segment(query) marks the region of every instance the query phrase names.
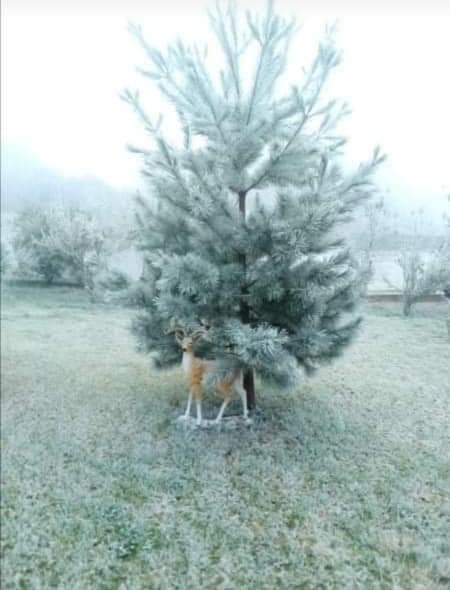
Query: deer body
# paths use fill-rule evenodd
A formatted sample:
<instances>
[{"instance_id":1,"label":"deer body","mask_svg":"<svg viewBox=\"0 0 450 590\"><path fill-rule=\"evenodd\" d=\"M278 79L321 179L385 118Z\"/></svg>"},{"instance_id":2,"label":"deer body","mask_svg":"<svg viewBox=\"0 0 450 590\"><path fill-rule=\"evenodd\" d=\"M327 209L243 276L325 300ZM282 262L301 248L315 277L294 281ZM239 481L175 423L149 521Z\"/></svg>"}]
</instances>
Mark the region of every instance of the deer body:
<instances>
[{"instance_id":1,"label":"deer body","mask_svg":"<svg viewBox=\"0 0 450 590\"><path fill-rule=\"evenodd\" d=\"M185 413L179 418L186 419L190 417L192 401L195 401L197 413L196 422L199 427L202 423L202 402L205 379L208 373L212 373L217 367L217 362L212 360L207 360L196 357L193 348L194 337L190 336L186 336L184 332L177 331L176 338L183 351L182 363L182 367L188 381L189 391L188 402ZM221 407L215 421L216 423L220 423L224 412L227 406L233 398L233 394L237 393L241 398L243 406L243 416L245 421L249 422L246 395L243 385L243 374L241 370L237 370L225 379L220 381L216 386L218 391L223 399Z\"/></svg>"}]
</instances>

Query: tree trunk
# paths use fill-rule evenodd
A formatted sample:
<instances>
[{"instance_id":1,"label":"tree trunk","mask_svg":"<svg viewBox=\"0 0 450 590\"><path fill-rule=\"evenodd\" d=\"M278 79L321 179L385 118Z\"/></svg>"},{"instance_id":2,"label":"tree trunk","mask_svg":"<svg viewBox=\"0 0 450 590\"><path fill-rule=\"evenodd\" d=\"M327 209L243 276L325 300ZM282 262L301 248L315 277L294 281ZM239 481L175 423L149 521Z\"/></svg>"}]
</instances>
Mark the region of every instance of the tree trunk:
<instances>
[{"instance_id":1,"label":"tree trunk","mask_svg":"<svg viewBox=\"0 0 450 590\"><path fill-rule=\"evenodd\" d=\"M253 369L248 369L244 371L244 378L243 385L246 392L248 409L251 410L256 407L256 399L254 379L254 373ZM240 314L241 321L245 324L250 323L250 309L247 300L248 290L245 284L241 291ZM238 194L239 198L239 210L243 219L245 220L246 214L246 192L241 190ZM245 254L241 254L239 259L245 274L247 263Z\"/></svg>"},{"instance_id":2,"label":"tree trunk","mask_svg":"<svg viewBox=\"0 0 450 590\"><path fill-rule=\"evenodd\" d=\"M253 410L256 406L255 386L254 381L254 373L253 369L247 369L244 373L244 377L243 384L246 391L247 401L247 406L249 410Z\"/></svg>"},{"instance_id":3,"label":"tree trunk","mask_svg":"<svg viewBox=\"0 0 450 590\"><path fill-rule=\"evenodd\" d=\"M413 302L413 300L408 297L405 297L403 301L403 314L405 317L409 317L411 313Z\"/></svg>"}]
</instances>

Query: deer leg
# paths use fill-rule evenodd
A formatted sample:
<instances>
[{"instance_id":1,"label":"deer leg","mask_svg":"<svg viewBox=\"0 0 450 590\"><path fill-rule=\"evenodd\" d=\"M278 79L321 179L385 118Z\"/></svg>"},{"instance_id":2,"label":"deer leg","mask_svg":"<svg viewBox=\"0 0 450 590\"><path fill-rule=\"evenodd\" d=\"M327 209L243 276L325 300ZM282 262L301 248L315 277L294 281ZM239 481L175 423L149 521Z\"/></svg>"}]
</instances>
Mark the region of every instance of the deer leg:
<instances>
[{"instance_id":1,"label":"deer leg","mask_svg":"<svg viewBox=\"0 0 450 590\"><path fill-rule=\"evenodd\" d=\"M221 381L217 386L217 388L223 398L223 401L215 421L216 424L221 422L224 412L226 408L230 402L232 397L232 383L225 381Z\"/></svg>"},{"instance_id":2,"label":"deer leg","mask_svg":"<svg viewBox=\"0 0 450 590\"><path fill-rule=\"evenodd\" d=\"M196 407L197 413L196 424L197 426L201 426L202 422L202 414L201 399L196 399Z\"/></svg>"},{"instance_id":3,"label":"deer leg","mask_svg":"<svg viewBox=\"0 0 450 590\"><path fill-rule=\"evenodd\" d=\"M202 387L198 384L194 384L191 388L191 394L195 400L196 406L196 425L201 427L202 421L202 409L201 405L202 397Z\"/></svg>"},{"instance_id":4,"label":"deer leg","mask_svg":"<svg viewBox=\"0 0 450 590\"><path fill-rule=\"evenodd\" d=\"M180 416L179 419L183 420L187 420L190 416L192 402L193 396L192 391L190 391L189 394L187 405L185 412L185 413Z\"/></svg>"},{"instance_id":5,"label":"deer leg","mask_svg":"<svg viewBox=\"0 0 450 590\"><path fill-rule=\"evenodd\" d=\"M215 423L220 423L222 419L223 415L224 412L226 408L230 401L229 397L223 400L225 401L223 401L217 416L215 420Z\"/></svg>"},{"instance_id":6,"label":"deer leg","mask_svg":"<svg viewBox=\"0 0 450 590\"><path fill-rule=\"evenodd\" d=\"M243 417L246 423L250 423L251 421L248 416L247 396L246 392L244 388L241 384L236 384L235 389L238 393L241 399L243 408Z\"/></svg>"}]
</instances>

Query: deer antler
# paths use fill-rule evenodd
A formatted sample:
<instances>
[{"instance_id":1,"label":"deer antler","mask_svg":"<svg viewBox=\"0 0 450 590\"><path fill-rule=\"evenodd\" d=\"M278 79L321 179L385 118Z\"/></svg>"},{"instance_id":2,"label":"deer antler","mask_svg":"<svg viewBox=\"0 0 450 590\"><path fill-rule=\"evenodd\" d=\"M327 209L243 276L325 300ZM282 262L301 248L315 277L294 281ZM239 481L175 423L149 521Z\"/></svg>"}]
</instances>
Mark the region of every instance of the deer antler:
<instances>
[{"instance_id":1,"label":"deer antler","mask_svg":"<svg viewBox=\"0 0 450 590\"><path fill-rule=\"evenodd\" d=\"M184 328L179 325L172 322L171 323L170 327L166 330L163 332L168 335L174 333L175 335L176 340L179 342L186 336L186 332Z\"/></svg>"},{"instance_id":2,"label":"deer antler","mask_svg":"<svg viewBox=\"0 0 450 590\"><path fill-rule=\"evenodd\" d=\"M200 320L201 326L196 329L192 332L192 337L193 339L204 338L206 337L210 328L211 327L207 324L205 320Z\"/></svg>"},{"instance_id":3,"label":"deer antler","mask_svg":"<svg viewBox=\"0 0 450 590\"><path fill-rule=\"evenodd\" d=\"M171 322L169 327L164 333L168 335L174 333L178 341L183 338L189 335L193 340L206 337L209 329L209 325L207 324L205 320L200 320L201 326L200 326L193 330L187 330L178 324Z\"/></svg>"}]
</instances>

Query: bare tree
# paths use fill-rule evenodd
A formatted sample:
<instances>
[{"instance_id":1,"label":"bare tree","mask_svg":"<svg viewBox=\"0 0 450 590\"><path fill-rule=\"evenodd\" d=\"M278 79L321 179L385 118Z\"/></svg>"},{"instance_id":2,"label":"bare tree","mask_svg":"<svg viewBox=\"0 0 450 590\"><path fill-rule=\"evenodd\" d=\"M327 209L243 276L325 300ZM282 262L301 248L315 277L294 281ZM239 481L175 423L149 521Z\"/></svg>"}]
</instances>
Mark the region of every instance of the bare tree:
<instances>
[{"instance_id":1,"label":"bare tree","mask_svg":"<svg viewBox=\"0 0 450 590\"><path fill-rule=\"evenodd\" d=\"M450 258L444 246L433 254L430 260L425 261L422 255L413 251L409 251L402 253L398 260L398 264L402 270L404 282L403 291L403 315L410 316L413 305L426 295L434 294L439 290L443 290L450 279Z\"/></svg>"},{"instance_id":2,"label":"bare tree","mask_svg":"<svg viewBox=\"0 0 450 590\"><path fill-rule=\"evenodd\" d=\"M450 241L448 236L443 236L437 248L427 254L424 250L424 222L423 211L412 212L413 220L412 233L405 240L404 245L396 261L401 270L403 282L401 286L393 284L390 280L383 278L387 283L402 293L403 315L410 316L414 305L426 296L434 294L439 291L443 291L450 282Z\"/></svg>"},{"instance_id":3,"label":"bare tree","mask_svg":"<svg viewBox=\"0 0 450 590\"><path fill-rule=\"evenodd\" d=\"M360 260L362 272L366 286L368 285L374 274L374 255L377 248L380 235L386 213L384 198L380 197L375 200L371 200L365 204L363 210L364 216L362 230L359 237Z\"/></svg>"}]
</instances>

